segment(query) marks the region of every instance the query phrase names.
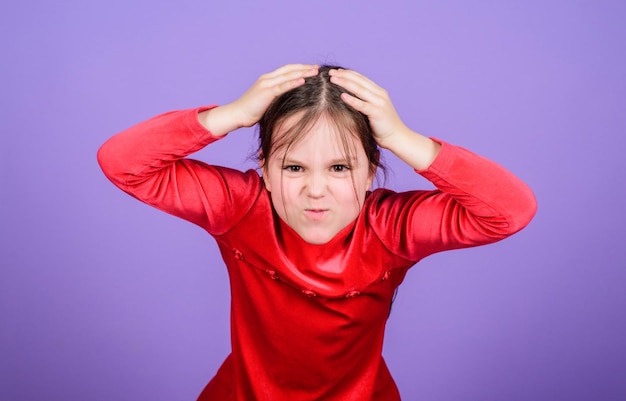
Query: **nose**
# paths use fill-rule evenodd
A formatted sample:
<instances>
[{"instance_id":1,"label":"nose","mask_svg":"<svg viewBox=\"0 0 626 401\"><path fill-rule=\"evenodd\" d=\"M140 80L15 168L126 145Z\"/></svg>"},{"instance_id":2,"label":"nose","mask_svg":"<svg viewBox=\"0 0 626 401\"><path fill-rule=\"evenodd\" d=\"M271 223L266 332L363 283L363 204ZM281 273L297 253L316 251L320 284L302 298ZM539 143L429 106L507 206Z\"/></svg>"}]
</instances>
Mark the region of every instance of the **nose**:
<instances>
[{"instance_id":1,"label":"nose","mask_svg":"<svg viewBox=\"0 0 626 401\"><path fill-rule=\"evenodd\" d=\"M326 193L327 189L327 179L324 174L316 172L310 174L307 181L307 185L306 190L308 196L315 198L323 197Z\"/></svg>"}]
</instances>

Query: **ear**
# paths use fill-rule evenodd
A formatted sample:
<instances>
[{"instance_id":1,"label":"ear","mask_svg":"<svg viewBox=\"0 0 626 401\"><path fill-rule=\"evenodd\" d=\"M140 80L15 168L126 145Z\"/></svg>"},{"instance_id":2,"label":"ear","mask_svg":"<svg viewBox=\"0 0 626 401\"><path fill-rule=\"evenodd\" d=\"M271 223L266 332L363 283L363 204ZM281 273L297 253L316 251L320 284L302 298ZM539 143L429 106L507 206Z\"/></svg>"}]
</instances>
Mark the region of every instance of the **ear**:
<instances>
[{"instance_id":1,"label":"ear","mask_svg":"<svg viewBox=\"0 0 626 401\"><path fill-rule=\"evenodd\" d=\"M376 173L377 170L376 169L373 171L369 172L367 180L367 190L370 190L372 186Z\"/></svg>"},{"instance_id":2,"label":"ear","mask_svg":"<svg viewBox=\"0 0 626 401\"><path fill-rule=\"evenodd\" d=\"M270 192L271 192L271 186L270 181L268 177L267 167L266 163L266 159L260 157L259 162L260 167L262 174L262 178L266 189Z\"/></svg>"},{"instance_id":3,"label":"ear","mask_svg":"<svg viewBox=\"0 0 626 401\"><path fill-rule=\"evenodd\" d=\"M376 165L372 163L368 166L370 170L369 173L367 182L367 186L368 190L371 189L374 180L376 176L377 170L377 169ZM374 156L376 164L380 163L380 149L377 148L375 153ZM374 166L373 170L370 168Z\"/></svg>"}]
</instances>

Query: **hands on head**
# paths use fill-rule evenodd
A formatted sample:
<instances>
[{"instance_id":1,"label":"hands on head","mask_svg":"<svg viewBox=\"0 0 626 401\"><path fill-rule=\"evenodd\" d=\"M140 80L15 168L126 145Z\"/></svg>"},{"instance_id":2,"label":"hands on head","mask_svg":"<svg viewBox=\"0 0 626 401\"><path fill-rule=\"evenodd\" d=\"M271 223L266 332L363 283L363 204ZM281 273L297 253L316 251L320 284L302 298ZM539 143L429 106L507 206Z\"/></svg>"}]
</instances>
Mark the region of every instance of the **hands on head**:
<instances>
[{"instance_id":1,"label":"hands on head","mask_svg":"<svg viewBox=\"0 0 626 401\"><path fill-rule=\"evenodd\" d=\"M384 148L388 148L388 144L391 140L394 134L407 129L397 113L386 90L379 86L371 80L356 71L340 69L329 70L330 80L331 82L343 88L355 96L345 93L341 95L342 100L355 109L367 116L375 138L378 145Z\"/></svg>"},{"instance_id":2,"label":"hands on head","mask_svg":"<svg viewBox=\"0 0 626 401\"><path fill-rule=\"evenodd\" d=\"M236 104L240 115L238 116L240 126L245 127L249 127L257 123L261 118L273 100L277 97L287 92L304 84L305 78L314 76L318 74L318 66L305 64L290 64L279 68L269 73L261 75L253 85L239 98L233 103Z\"/></svg>"},{"instance_id":3,"label":"hands on head","mask_svg":"<svg viewBox=\"0 0 626 401\"><path fill-rule=\"evenodd\" d=\"M271 72L261 75L257 80L243 95L233 102L224 106L228 108L231 123L229 124L233 129L252 126L257 123L275 98L305 83L305 78L317 75L320 66L308 64L290 64L281 67ZM342 87L353 94L354 96L345 93L341 98L350 106L368 116L377 141L384 148L384 140L404 125L397 114L386 91L364 76L354 71L339 69L329 70L332 83ZM221 134L220 130L212 129L214 134Z\"/></svg>"},{"instance_id":4,"label":"hands on head","mask_svg":"<svg viewBox=\"0 0 626 401\"><path fill-rule=\"evenodd\" d=\"M371 80L356 71L341 69L331 69L328 73L330 77L330 82L341 87L352 94L344 93L340 97L347 105L367 116L376 142L379 146L390 150L414 168L423 170L433 161L439 150L439 144L410 130L403 122L397 113L386 91ZM199 120L216 136L221 136L238 128L252 126L260 120L274 99L291 90L305 84L305 79L319 74L319 66L310 64L289 64L260 76L254 84L240 97L232 103L201 113Z\"/></svg>"}]
</instances>

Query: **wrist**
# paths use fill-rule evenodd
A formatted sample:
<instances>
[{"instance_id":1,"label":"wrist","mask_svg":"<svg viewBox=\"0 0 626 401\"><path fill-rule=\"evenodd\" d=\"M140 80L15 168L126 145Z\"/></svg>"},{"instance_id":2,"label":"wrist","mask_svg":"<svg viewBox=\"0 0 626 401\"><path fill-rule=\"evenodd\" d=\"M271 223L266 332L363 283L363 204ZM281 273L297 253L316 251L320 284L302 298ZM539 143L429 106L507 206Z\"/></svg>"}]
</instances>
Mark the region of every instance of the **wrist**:
<instances>
[{"instance_id":1,"label":"wrist","mask_svg":"<svg viewBox=\"0 0 626 401\"><path fill-rule=\"evenodd\" d=\"M415 135L419 135L411 130L407 127L403 125L391 133L383 137L377 138L377 142L380 147L388 150L394 153L394 149L400 149L405 146L408 140Z\"/></svg>"},{"instance_id":2,"label":"wrist","mask_svg":"<svg viewBox=\"0 0 626 401\"><path fill-rule=\"evenodd\" d=\"M198 120L213 136L220 137L225 135L230 132L242 127L242 126L237 117L235 112L236 108L233 108L231 103L208 110L204 111L198 114Z\"/></svg>"},{"instance_id":3,"label":"wrist","mask_svg":"<svg viewBox=\"0 0 626 401\"><path fill-rule=\"evenodd\" d=\"M441 145L433 140L407 128L399 132L394 137L389 136L386 149L389 150L406 163L417 170L426 170L434 160L439 152Z\"/></svg>"}]
</instances>

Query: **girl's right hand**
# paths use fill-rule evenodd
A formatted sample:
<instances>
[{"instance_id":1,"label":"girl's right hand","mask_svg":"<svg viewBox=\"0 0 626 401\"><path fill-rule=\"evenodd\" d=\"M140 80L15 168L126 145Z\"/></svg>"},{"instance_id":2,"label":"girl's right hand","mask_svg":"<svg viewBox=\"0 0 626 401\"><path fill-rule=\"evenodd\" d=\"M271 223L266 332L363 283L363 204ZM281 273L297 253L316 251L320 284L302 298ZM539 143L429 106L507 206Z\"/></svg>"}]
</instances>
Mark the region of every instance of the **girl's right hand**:
<instances>
[{"instance_id":1,"label":"girl's right hand","mask_svg":"<svg viewBox=\"0 0 626 401\"><path fill-rule=\"evenodd\" d=\"M288 91L304 84L305 78L318 75L318 66L305 64L289 64L263 75L238 99L232 103L239 114L239 124L243 127L249 127L257 123L261 118L273 100L277 97Z\"/></svg>"},{"instance_id":2,"label":"girl's right hand","mask_svg":"<svg viewBox=\"0 0 626 401\"><path fill-rule=\"evenodd\" d=\"M273 100L277 97L288 91L304 84L305 78L317 75L319 66L315 65L303 64L289 64L263 75L240 97L232 103L202 112L198 116L200 122L215 136L222 136L229 132L242 127L251 127L259 121Z\"/></svg>"}]
</instances>

